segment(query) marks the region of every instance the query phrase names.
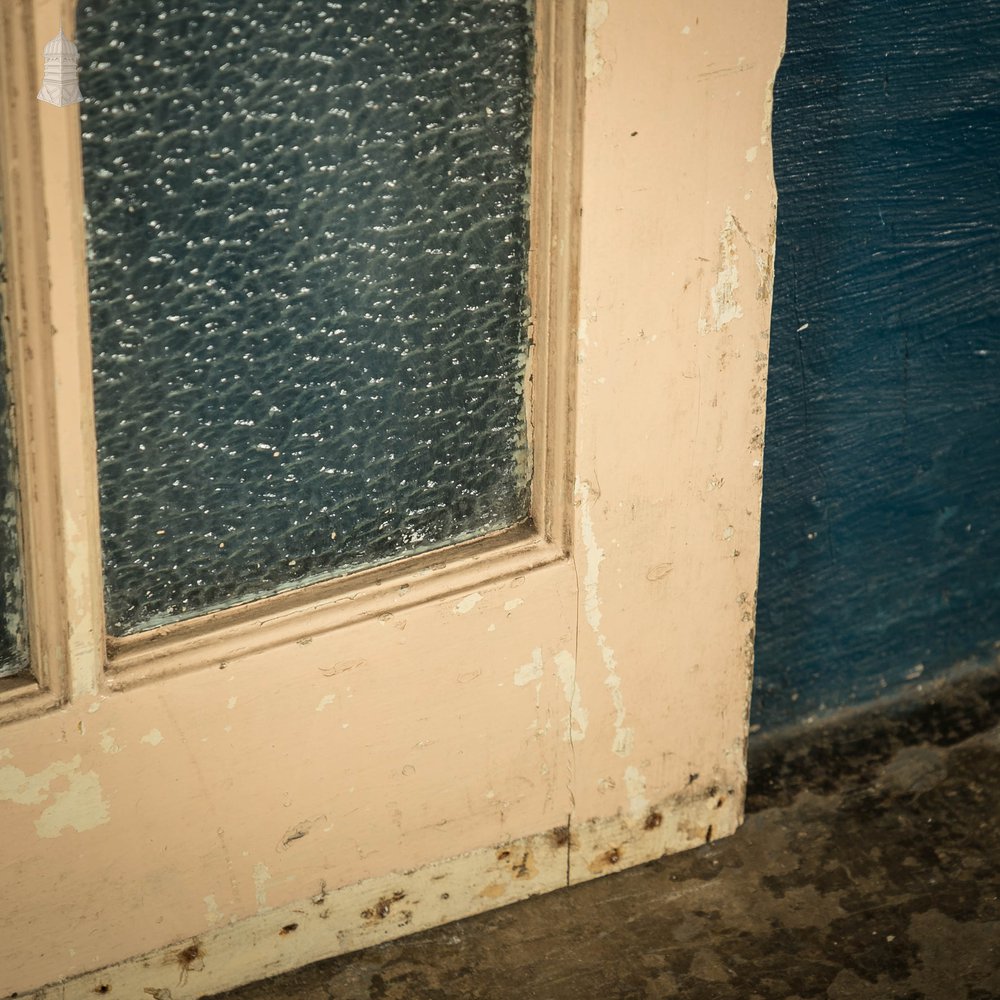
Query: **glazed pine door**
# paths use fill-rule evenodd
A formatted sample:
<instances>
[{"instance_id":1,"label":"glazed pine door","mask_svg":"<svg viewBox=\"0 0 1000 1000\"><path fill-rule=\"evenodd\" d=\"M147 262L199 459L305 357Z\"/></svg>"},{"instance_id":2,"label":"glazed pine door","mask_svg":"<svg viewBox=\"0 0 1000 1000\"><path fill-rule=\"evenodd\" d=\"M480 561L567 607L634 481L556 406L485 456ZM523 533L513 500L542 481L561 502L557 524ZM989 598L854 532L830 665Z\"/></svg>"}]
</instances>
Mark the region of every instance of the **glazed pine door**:
<instances>
[{"instance_id":1,"label":"glazed pine door","mask_svg":"<svg viewBox=\"0 0 1000 1000\"><path fill-rule=\"evenodd\" d=\"M753 628L775 201L770 166L770 92L784 37L784 3L716 3L652 8L641 3L537 3L529 280L531 315L526 400L532 473L528 520L473 540L110 640L104 628L79 112L35 101L42 46L74 12L52 0L10 0L2 7L4 293L18 431L33 680L4 681L0 743L1 890L9 917L0 945L0 994L192 997L674 852L731 833L741 820Z\"/></svg>"}]
</instances>

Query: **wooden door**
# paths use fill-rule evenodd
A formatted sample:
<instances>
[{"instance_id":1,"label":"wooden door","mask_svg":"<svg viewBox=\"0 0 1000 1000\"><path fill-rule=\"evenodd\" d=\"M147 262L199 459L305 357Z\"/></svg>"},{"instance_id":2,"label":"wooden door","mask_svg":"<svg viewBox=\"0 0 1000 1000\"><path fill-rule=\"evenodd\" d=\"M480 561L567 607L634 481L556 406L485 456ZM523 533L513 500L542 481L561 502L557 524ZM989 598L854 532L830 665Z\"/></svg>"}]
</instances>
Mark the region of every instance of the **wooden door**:
<instances>
[{"instance_id":1,"label":"wooden door","mask_svg":"<svg viewBox=\"0 0 1000 1000\"><path fill-rule=\"evenodd\" d=\"M0 992L62 997L108 995L192 997L629 866L732 833L741 820L752 649L775 198L769 160L770 92L783 41L784 2L651 6L642 2L539 2L531 247L532 331L529 401L534 473L529 526L112 642L103 630L78 114L35 102L41 48L70 7L55 0L10 0L0 9L6 302L24 487L22 502L34 679L5 682L0 701L0 868L7 920L0 941Z\"/></svg>"}]
</instances>

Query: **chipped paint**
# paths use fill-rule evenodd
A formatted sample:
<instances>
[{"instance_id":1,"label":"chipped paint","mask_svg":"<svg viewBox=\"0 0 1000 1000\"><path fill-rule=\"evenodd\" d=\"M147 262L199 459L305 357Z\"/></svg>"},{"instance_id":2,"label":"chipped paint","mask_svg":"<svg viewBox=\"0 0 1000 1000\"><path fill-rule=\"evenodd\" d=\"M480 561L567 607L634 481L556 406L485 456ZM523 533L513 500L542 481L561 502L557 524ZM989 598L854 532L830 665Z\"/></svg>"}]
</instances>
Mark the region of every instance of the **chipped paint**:
<instances>
[{"instance_id":1,"label":"chipped paint","mask_svg":"<svg viewBox=\"0 0 1000 1000\"><path fill-rule=\"evenodd\" d=\"M110 820L109 807L103 796L98 775L93 771L66 774L70 784L66 789L56 793L53 802L34 823L40 837L49 838L58 837L65 829L73 829L78 832L85 832L106 823Z\"/></svg>"},{"instance_id":2,"label":"chipped paint","mask_svg":"<svg viewBox=\"0 0 1000 1000\"><path fill-rule=\"evenodd\" d=\"M593 79L600 75L606 66L606 61L600 51L598 39L599 31L606 21L609 13L609 5L608 0L588 0L586 23L586 50L585 54L586 72L587 79Z\"/></svg>"},{"instance_id":3,"label":"chipped paint","mask_svg":"<svg viewBox=\"0 0 1000 1000\"><path fill-rule=\"evenodd\" d=\"M624 778L626 793L628 797L630 814L635 818L646 815L649 805L646 795L646 779L635 766L629 765L624 772Z\"/></svg>"},{"instance_id":4,"label":"chipped paint","mask_svg":"<svg viewBox=\"0 0 1000 1000\"><path fill-rule=\"evenodd\" d=\"M505 602L503 607L505 612L509 615L510 613L524 604L524 600L521 598L515 598Z\"/></svg>"},{"instance_id":5,"label":"chipped paint","mask_svg":"<svg viewBox=\"0 0 1000 1000\"><path fill-rule=\"evenodd\" d=\"M454 608L454 613L458 615L464 615L471 611L475 606L481 602L483 598L482 594L477 592L467 596L457 603Z\"/></svg>"},{"instance_id":6,"label":"chipped paint","mask_svg":"<svg viewBox=\"0 0 1000 1000\"><path fill-rule=\"evenodd\" d=\"M0 768L0 800L23 805L50 803L35 820L36 831L40 837L48 838L57 837L64 829L71 828L83 832L108 822L110 818L108 803L104 799L98 776L94 771L80 772L82 758L77 754L71 761L56 761L38 773L30 775L11 765ZM50 787L58 780L60 787L53 792Z\"/></svg>"},{"instance_id":7,"label":"chipped paint","mask_svg":"<svg viewBox=\"0 0 1000 1000\"><path fill-rule=\"evenodd\" d=\"M612 750L616 755L624 757L631 753L634 745L634 731L625 725L626 712L615 653L601 630L602 616L599 594L600 566L606 554L596 540L591 509L591 488L589 482L577 480L575 492L580 508L581 538L586 554L586 570L584 578L584 609L586 621L595 635L606 673L604 682L610 693L615 714Z\"/></svg>"},{"instance_id":8,"label":"chipped paint","mask_svg":"<svg viewBox=\"0 0 1000 1000\"><path fill-rule=\"evenodd\" d=\"M719 237L719 249L720 257L716 282L710 292L710 299L712 315L712 331L719 333L730 323L743 316L743 310L736 294L740 284L738 268L738 256L736 236L739 230L739 225L731 210L727 209L725 221Z\"/></svg>"},{"instance_id":9,"label":"chipped paint","mask_svg":"<svg viewBox=\"0 0 1000 1000\"><path fill-rule=\"evenodd\" d=\"M267 866L263 862L258 862L253 869L253 880L255 891L255 897L258 911L266 907L267 903L267 892L266 887L272 876Z\"/></svg>"},{"instance_id":10,"label":"chipped paint","mask_svg":"<svg viewBox=\"0 0 1000 1000\"><path fill-rule=\"evenodd\" d=\"M317 705L315 711L317 712L321 712L328 706L333 704L336 699L336 693L330 693L323 696Z\"/></svg>"},{"instance_id":11,"label":"chipped paint","mask_svg":"<svg viewBox=\"0 0 1000 1000\"><path fill-rule=\"evenodd\" d=\"M65 544L62 550L65 556L65 580L68 607L85 608L93 596L92 590L94 549L88 542L93 536L88 523L84 529L70 506L63 509L63 527ZM104 651L98 653L98 646L103 647L103 637L99 642L98 635L88 619L71 616L66 620L69 627L68 646L70 655L80 668L68 671L73 698L94 693L97 686L99 665Z\"/></svg>"},{"instance_id":12,"label":"chipped paint","mask_svg":"<svg viewBox=\"0 0 1000 1000\"><path fill-rule=\"evenodd\" d=\"M564 739L571 743L585 739L589 721L589 713L582 705L581 693L577 682L575 657L568 651L564 650L556 654L555 659L557 674L562 684L569 711L565 719Z\"/></svg>"},{"instance_id":13,"label":"chipped paint","mask_svg":"<svg viewBox=\"0 0 1000 1000\"><path fill-rule=\"evenodd\" d=\"M289 828L282 837L277 849L280 852L286 851L290 845L308 836L314 827L328 819L325 813L302 821ZM404 767L404 774L406 770Z\"/></svg>"},{"instance_id":14,"label":"chipped paint","mask_svg":"<svg viewBox=\"0 0 1000 1000\"><path fill-rule=\"evenodd\" d=\"M102 751L107 754L116 754L121 752L123 748L117 741L113 729L104 729L100 735L100 746Z\"/></svg>"},{"instance_id":15,"label":"chipped paint","mask_svg":"<svg viewBox=\"0 0 1000 1000\"><path fill-rule=\"evenodd\" d=\"M224 916L213 894L210 894L203 897L206 909L205 916L207 922L210 926L214 926L223 920Z\"/></svg>"},{"instance_id":16,"label":"chipped paint","mask_svg":"<svg viewBox=\"0 0 1000 1000\"><path fill-rule=\"evenodd\" d=\"M513 681L516 686L525 686L530 683L541 679L543 675L543 664L542 651L539 647L532 651L532 660L521 666L515 671Z\"/></svg>"},{"instance_id":17,"label":"chipped paint","mask_svg":"<svg viewBox=\"0 0 1000 1000\"><path fill-rule=\"evenodd\" d=\"M156 747L163 741L163 737L159 729L153 728L141 738L140 742L146 744Z\"/></svg>"}]
</instances>

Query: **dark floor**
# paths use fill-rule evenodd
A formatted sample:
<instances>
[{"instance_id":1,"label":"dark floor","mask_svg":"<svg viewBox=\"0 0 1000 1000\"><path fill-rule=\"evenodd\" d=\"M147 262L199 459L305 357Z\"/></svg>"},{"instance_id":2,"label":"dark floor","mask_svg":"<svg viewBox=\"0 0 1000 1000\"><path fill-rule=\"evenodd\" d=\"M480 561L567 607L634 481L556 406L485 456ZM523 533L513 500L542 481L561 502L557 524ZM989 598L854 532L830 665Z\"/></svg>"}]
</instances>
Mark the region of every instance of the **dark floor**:
<instances>
[{"instance_id":1,"label":"dark floor","mask_svg":"<svg viewBox=\"0 0 1000 1000\"><path fill-rule=\"evenodd\" d=\"M789 1000L814 997L979 1000L1000 997L1000 676L925 692L921 702L901 703L877 715L858 714L804 735L757 741L751 756L750 816L737 836L689 852L227 993L226 1000L507 1000L631 1000L678 997L687 1000Z\"/></svg>"}]
</instances>

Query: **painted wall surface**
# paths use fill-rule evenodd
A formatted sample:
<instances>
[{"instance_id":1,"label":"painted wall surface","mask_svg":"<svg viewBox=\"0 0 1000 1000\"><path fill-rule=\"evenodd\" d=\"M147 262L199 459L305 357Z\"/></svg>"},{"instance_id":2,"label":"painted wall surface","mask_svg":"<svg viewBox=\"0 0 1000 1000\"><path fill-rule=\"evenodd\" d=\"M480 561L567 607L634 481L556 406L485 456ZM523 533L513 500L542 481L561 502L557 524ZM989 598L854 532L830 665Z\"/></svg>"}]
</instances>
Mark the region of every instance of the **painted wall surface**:
<instances>
[{"instance_id":1,"label":"painted wall surface","mask_svg":"<svg viewBox=\"0 0 1000 1000\"><path fill-rule=\"evenodd\" d=\"M1000 636L1000 38L1000 10L994 1L794 0L790 3L786 53L775 86L774 151L779 209L765 473L753 722L768 729L887 693L945 670L961 659L986 654Z\"/></svg>"},{"instance_id":2,"label":"painted wall surface","mask_svg":"<svg viewBox=\"0 0 1000 1000\"><path fill-rule=\"evenodd\" d=\"M569 84L582 103L572 189L560 191L579 223L578 257L551 298L579 302L559 332L563 364L536 370L569 386L571 425L558 445L565 524L545 561L483 577L472 562L435 591L433 582L448 566L426 565L369 600L363 586L308 604L306 627L281 602L240 628L224 658L211 622L175 655L205 656L197 669L161 671L157 660L80 681L68 704L0 727L0 897L11 920L0 935L0 990L61 1000L94 996L195 998L249 979L609 872L731 833L742 818L756 571L775 203L770 150L771 89L784 38L784 0L700 0L685 4L592 0L555 56L580 65ZM25 87L5 90L24 119L37 115L48 272L23 266L15 278L24 299L70 280L83 289L78 134L67 109L17 105ZM13 10L33 12L33 36L17 55L40 50L66 5L52 0L22 0L0 8L0 29L14 31ZM67 300L43 331L56 359L86 340L86 313ZM81 662L100 664L101 633L94 624L68 645ZM23 128L22 148L10 151L4 183L22 183L32 136ZM536 5L551 26L577 7L560 0ZM71 440L71 394L63 389L59 441ZM76 567L71 611L86 597L87 566ZM553 228L552 247L535 244L542 257L557 259L567 233ZM94 532L83 523L67 534L75 547ZM87 466L80 449L66 460L70 474Z\"/></svg>"}]
</instances>

